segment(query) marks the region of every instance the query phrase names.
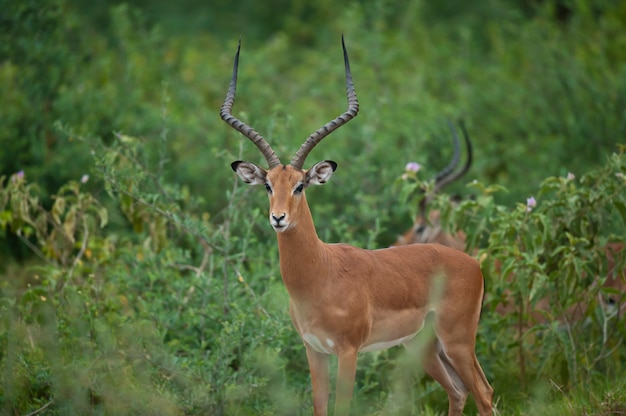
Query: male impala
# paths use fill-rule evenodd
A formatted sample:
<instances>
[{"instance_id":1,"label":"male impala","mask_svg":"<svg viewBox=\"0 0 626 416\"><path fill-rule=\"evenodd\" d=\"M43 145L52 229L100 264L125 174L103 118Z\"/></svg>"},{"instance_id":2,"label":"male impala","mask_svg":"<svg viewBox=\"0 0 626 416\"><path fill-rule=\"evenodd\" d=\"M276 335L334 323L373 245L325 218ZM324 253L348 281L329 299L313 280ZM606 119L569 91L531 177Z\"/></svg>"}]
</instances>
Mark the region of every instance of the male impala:
<instances>
[{"instance_id":1,"label":"male impala","mask_svg":"<svg viewBox=\"0 0 626 416\"><path fill-rule=\"evenodd\" d=\"M448 166L436 174L434 189L429 195L424 195L420 202L418 215L415 220L413 226L399 237L393 245L395 246L418 243L439 243L456 249L462 251L465 249L465 241L466 237L464 231L459 231L455 234L451 234L444 232L440 220L440 212L437 210L432 210L427 214L427 206L432 200L435 194L447 185L462 177L470 168L472 161L472 146L468 135L463 123L461 121L460 126L462 130L467 149L467 159L465 164L459 172L454 172L458 164L460 157L460 150L458 137L452 123L450 126L454 142L454 152L452 160Z\"/></svg>"},{"instance_id":2,"label":"male impala","mask_svg":"<svg viewBox=\"0 0 626 416\"><path fill-rule=\"evenodd\" d=\"M360 351L372 351L408 343L424 326L426 316L432 313L436 335L424 358L425 371L442 385L449 397L449 415L461 415L468 393L472 392L481 415L492 415L492 390L475 356L475 340L483 296L483 278L478 262L462 252L439 245L416 245L371 251L344 244L326 244L318 238L305 195L307 186L325 184L338 165L328 160L317 163L307 170L302 169L305 159L314 146L330 133L356 116L358 111L358 103L352 80L347 53L342 38L348 102L347 111L317 130L307 138L289 164L282 164L266 140L255 131L231 114L235 96L240 45L236 53L230 86L220 113L223 120L253 142L264 156L269 166L268 170L249 162L235 161L231 167L244 182L253 185L265 185L269 199L269 220L277 235L281 275L290 297L290 316L304 344L312 380L314 415L326 415L329 391L329 354L338 355L335 415L348 413L355 378L357 355ZM442 277L441 295L437 300L429 297L435 277Z\"/></svg>"}]
</instances>

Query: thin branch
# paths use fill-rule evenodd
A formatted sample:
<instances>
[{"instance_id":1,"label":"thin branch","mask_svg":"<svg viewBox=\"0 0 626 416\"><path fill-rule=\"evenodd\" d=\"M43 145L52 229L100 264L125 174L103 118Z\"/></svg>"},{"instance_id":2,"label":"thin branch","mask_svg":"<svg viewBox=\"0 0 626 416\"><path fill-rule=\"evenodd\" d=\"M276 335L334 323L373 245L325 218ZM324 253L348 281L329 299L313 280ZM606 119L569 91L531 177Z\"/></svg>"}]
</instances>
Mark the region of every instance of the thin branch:
<instances>
[{"instance_id":1,"label":"thin branch","mask_svg":"<svg viewBox=\"0 0 626 416\"><path fill-rule=\"evenodd\" d=\"M271 317L269 313L266 309L262 307L258 297L256 293L254 291L247 283L240 272L236 270L238 281L244 284L244 286L251 295L260 311L263 312L263 313L266 317L271 319Z\"/></svg>"},{"instance_id":2,"label":"thin branch","mask_svg":"<svg viewBox=\"0 0 626 416\"><path fill-rule=\"evenodd\" d=\"M55 401L55 399L53 398L46 404L40 408L36 410L25 415L23 416L33 416L43 411L53 404Z\"/></svg>"},{"instance_id":3,"label":"thin branch","mask_svg":"<svg viewBox=\"0 0 626 416\"><path fill-rule=\"evenodd\" d=\"M204 242L205 241L200 240L200 244L204 247L203 253L203 257L199 266L195 266L183 264L171 266L181 270L191 270L195 273L196 277L200 277L206 268L208 263L210 254L212 253L213 249Z\"/></svg>"},{"instance_id":4,"label":"thin branch","mask_svg":"<svg viewBox=\"0 0 626 416\"><path fill-rule=\"evenodd\" d=\"M57 292L61 291L65 285L72 279L74 271L76 267L84 255L86 251L88 243L89 235L89 230L86 217L82 215L83 231L83 237L80 248L79 252L75 258L68 272L67 279L60 281L56 289Z\"/></svg>"},{"instance_id":5,"label":"thin branch","mask_svg":"<svg viewBox=\"0 0 626 416\"><path fill-rule=\"evenodd\" d=\"M562 397L566 397L566 393L563 390L554 380L550 379L550 384L564 396ZM566 403L570 411L570 414L575 414L575 412L572 404L571 401L567 400Z\"/></svg>"},{"instance_id":6,"label":"thin branch","mask_svg":"<svg viewBox=\"0 0 626 416\"><path fill-rule=\"evenodd\" d=\"M212 252L213 251L211 247L204 242L205 241L200 240L200 242L203 246L204 250L203 257L201 261L201 263L196 272L196 277L201 277L199 276L203 273L207 266L209 259L210 256Z\"/></svg>"},{"instance_id":7,"label":"thin branch","mask_svg":"<svg viewBox=\"0 0 626 416\"><path fill-rule=\"evenodd\" d=\"M16 233L16 234L21 241L36 255L49 264L55 264L55 262L50 261L50 259L46 257L44 253L37 247L28 240L28 238L24 237L20 230L19 229Z\"/></svg>"}]
</instances>

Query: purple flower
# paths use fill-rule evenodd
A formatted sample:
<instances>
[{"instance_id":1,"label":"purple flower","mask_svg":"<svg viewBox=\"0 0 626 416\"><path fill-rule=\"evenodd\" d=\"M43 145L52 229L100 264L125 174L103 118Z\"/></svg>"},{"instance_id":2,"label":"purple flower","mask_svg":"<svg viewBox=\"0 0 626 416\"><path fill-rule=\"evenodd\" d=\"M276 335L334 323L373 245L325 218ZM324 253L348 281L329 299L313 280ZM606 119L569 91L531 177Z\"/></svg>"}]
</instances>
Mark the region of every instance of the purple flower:
<instances>
[{"instance_id":1,"label":"purple flower","mask_svg":"<svg viewBox=\"0 0 626 416\"><path fill-rule=\"evenodd\" d=\"M12 180L15 183L19 181L21 182L24 178L25 176L25 174L23 170L21 170L19 171L13 175Z\"/></svg>"},{"instance_id":2,"label":"purple flower","mask_svg":"<svg viewBox=\"0 0 626 416\"><path fill-rule=\"evenodd\" d=\"M406 164L405 170L408 172L412 172L416 173L417 172L421 169L421 165L419 163L415 162L410 162Z\"/></svg>"},{"instance_id":3,"label":"purple flower","mask_svg":"<svg viewBox=\"0 0 626 416\"><path fill-rule=\"evenodd\" d=\"M533 196L529 197L531 198L527 198L526 205L527 208L526 209L527 212L531 212L534 207L536 207L537 202Z\"/></svg>"}]
</instances>

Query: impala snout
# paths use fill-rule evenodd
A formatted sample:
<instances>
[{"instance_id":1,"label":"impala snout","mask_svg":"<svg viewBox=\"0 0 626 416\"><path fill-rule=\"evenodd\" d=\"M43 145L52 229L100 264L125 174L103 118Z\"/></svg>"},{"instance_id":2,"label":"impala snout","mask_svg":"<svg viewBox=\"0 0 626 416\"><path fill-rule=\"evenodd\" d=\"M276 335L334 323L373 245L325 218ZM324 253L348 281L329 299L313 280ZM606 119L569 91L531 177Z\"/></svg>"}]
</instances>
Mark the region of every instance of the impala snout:
<instances>
[{"instance_id":1,"label":"impala snout","mask_svg":"<svg viewBox=\"0 0 626 416\"><path fill-rule=\"evenodd\" d=\"M286 230L288 224L287 219L287 215L286 213L278 214L272 212L271 214L270 212L270 223L274 230L278 232L281 232Z\"/></svg>"}]
</instances>

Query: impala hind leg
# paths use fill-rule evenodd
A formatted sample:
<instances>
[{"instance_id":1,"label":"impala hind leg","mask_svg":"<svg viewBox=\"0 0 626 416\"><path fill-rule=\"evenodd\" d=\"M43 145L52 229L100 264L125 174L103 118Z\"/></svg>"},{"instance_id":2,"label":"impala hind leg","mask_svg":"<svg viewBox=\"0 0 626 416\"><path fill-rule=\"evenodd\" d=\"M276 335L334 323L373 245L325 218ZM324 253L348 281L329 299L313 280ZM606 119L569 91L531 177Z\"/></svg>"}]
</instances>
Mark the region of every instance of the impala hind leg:
<instances>
[{"instance_id":1,"label":"impala hind leg","mask_svg":"<svg viewBox=\"0 0 626 416\"><path fill-rule=\"evenodd\" d=\"M493 390L487 380L474 352L474 346L469 346L464 344L452 345L445 345L439 342L437 350L437 354L443 364L444 369L452 379L456 378L457 382L472 393L481 416L488 416L492 415L492 402Z\"/></svg>"},{"instance_id":2,"label":"impala hind leg","mask_svg":"<svg viewBox=\"0 0 626 416\"><path fill-rule=\"evenodd\" d=\"M468 394L468 390L454 369L446 363L439 354L439 341L435 339L425 352L423 366L425 372L441 385L447 393L449 402L448 416L458 416L462 415Z\"/></svg>"},{"instance_id":3,"label":"impala hind leg","mask_svg":"<svg viewBox=\"0 0 626 416\"><path fill-rule=\"evenodd\" d=\"M305 343L306 352L310 373L312 386L313 396L314 416L326 416L328 411L329 381L329 369L328 371L329 357L327 354L320 353L311 348Z\"/></svg>"},{"instance_id":4,"label":"impala hind leg","mask_svg":"<svg viewBox=\"0 0 626 416\"><path fill-rule=\"evenodd\" d=\"M478 381L477 386L479 391L477 393L473 393L479 409L479 412L484 412L480 414L491 415L493 410L493 389L489 383L479 362L475 354L474 355L474 363L475 373Z\"/></svg>"}]
</instances>

